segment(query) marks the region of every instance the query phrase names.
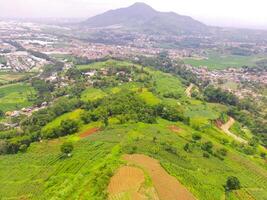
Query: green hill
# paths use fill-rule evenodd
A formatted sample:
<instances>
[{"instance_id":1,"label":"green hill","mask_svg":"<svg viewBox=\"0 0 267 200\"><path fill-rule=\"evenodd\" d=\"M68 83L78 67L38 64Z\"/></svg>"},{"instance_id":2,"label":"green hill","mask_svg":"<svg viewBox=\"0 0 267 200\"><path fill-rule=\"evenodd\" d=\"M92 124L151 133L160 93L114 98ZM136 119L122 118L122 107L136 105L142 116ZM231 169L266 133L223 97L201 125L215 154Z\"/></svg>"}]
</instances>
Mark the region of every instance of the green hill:
<instances>
[{"instance_id":1,"label":"green hill","mask_svg":"<svg viewBox=\"0 0 267 200\"><path fill-rule=\"evenodd\" d=\"M95 28L106 27L110 27L114 26L119 27L135 30L142 31L149 33L171 33L175 34L186 33L200 33L206 31L207 26L198 21L195 20L190 17L186 16L179 15L175 13L169 12L159 12L155 10L151 7L143 3L136 3L126 8L122 8L108 11L102 14L90 18L81 24L86 26Z\"/></svg>"},{"instance_id":2,"label":"green hill","mask_svg":"<svg viewBox=\"0 0 267 200\"><path fill-rule=\"evenodd\" d=\"M198 200L218 200L225 199L248 200L252 199L265 200L267 195L267 171L266 160L260 157L260 153L267 152L259 145L243 144L239 143L222 131L216 124L215 120L228 121L224 115L229 106L216 103L209 103L199 99L190 98L185 94L186 86L186 81L179 76L154 69L127 62L123 65L115 60L78 67L84 70L99 70L94 77L89 78L93 85L84 84L84 90L79 94L73 95L71 88L67 96L60 97L47 108L38 112L21 122L23 132L19 135L8 133L4 131L0 132L0 147L1 153L6 144L10 148L20 147L17 153L0 155L0 199L102 199L108 199L107 187L110 179L120 166L126 165L126 161L121 158L126 154L143 154L157 159L166 171L188 189ZM231 176L237 177L242 187L236 190L225 190L226 179ZM69 157L60 152L61 145L66 142L71 142L74 148ZM146 185L154 185L146 172ZM83 81L86 77L82 77L78 82L73 81L70 87ZM26 150L21 145L30 145ZM252 154L248 154L247 150L253 150ZM236 133L240 130L235 128ZM97 75L103 73L108 75Z\"/></svg>"}]
</instances>

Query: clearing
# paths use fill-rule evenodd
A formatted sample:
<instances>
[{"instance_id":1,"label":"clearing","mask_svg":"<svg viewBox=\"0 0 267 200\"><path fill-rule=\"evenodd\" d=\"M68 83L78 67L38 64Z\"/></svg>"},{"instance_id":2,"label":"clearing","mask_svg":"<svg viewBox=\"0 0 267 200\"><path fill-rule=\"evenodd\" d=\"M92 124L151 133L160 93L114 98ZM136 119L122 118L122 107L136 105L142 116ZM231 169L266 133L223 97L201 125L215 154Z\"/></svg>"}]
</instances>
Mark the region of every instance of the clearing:
<instances>
[{"instance_id":1,"label":"clearing","mask_svg":"<svg viewBox=\"0 0 267 200\"><path fill-rule=\"evenodd\" d=\"M195 199L193 195L181 184L180 184L176 178L170 175L163 169L158 161L154 159L144 155L138 154L134 154L132 155L126 155L125 154L124 159L128 161L129 163L137 165L143 168L148 174L151 178L154 186L158 194L159 199L164 200L193 200Z\"/></svg>"},{"instance_id":2,"label":"clearing","mask_svg":"<svg viewBox=\"0 0 267 200\"><path fill-rule=\"evenodd\" d=\"M231 127L235 122L235 121L231 116L228 121L220 127L225 133L237 141L243 143L247 143L247 141L240 137L234 134L230 131L229 130Z\"/></svg>"}]
</instances>

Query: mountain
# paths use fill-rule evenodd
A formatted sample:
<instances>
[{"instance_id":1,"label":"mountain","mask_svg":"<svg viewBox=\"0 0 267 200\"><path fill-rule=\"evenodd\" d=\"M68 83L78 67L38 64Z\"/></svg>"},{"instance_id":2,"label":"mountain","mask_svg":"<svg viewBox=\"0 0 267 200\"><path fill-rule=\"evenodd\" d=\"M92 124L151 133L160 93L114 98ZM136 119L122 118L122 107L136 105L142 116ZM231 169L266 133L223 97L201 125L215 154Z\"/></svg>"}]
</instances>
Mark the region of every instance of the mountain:
<instances>
[{"instance_id":1,"label":"mountain","mask_svg":"<svg viewBox=\"0 0 267 200\"><path fill-rule=\"evenodd\" d=\"M143 3L136 3L132 5L133 6L108 11L102 14L93 17L83 22L83 25L94 28L107 27L114 26L123 28L152 33L197 33L205 31L208 27L202 23L188 16L179 15L173 12L160 12L155 10L147 4Z\"/></svg>"}]
</instances>

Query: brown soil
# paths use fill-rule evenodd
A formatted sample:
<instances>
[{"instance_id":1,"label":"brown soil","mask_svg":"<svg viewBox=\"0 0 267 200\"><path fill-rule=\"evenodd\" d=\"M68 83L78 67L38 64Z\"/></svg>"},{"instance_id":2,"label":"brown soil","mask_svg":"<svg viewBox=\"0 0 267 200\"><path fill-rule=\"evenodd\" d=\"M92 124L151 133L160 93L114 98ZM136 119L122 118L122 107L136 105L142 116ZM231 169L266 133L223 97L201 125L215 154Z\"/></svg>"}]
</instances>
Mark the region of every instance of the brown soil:
<instances>
[{"instance_id":1,"label":"brown soil","mask_svg":"<svg viewBox=\"0 0 267 200\"><path fill-rule=\"evenodd\" d=\"M146 198L142 191L142 184L144 183L145 179L144 172L140 169L136 167L126 166L120 167L116 174L112 177L108 186L109 200L114 200L123 199L127 196L127 199L140 200L145 200Z\"/></svg>"},{"instance_id":2,"label":"brown soil","mask_svg":"<svg viewBox=\"0 0 267 200\"><path fill-rule=\"evenodd\" d=\"M88 136L93 134L99 131L101 129L99 128L92 128L86 131L79 135L81 136L78 137L83 138L88 137Z\"/></svg>"},{"instance_id":3,"label":"brown soil","mask_svg":"<svg viewBox=\"0 0 267 200\"><path fill-rule=\"evenodd\" d=\"M167 127L172 131L176 133L180 133L180 132L182 129L174 125Z\"/></svg>"},{"instance_id":4,"label":"brown soil","mask_svg":"<svg viewBox=\"0 0 267 200\"><path fill-rule=\"evenodd\" d=\"M216 119L215 122L216 127L219 128L223 125L223 124L222 120L218 119Z\"/></svg>"},{"instance_id":5,"label":"brown soil","mask_svg":"<svg viewBox=\"0 0 267 200\"><path fill-rule=\"evenodd\" d=\"M158 161L154 159L144 155L135 154L133 155L125 155L124 158L126 160L130 163L137 165L141 167L145 170L146 170L149 175L151 178L154 186L158 195L159 199L164 200L195 200L195 197L181 184L178 181L175 177L171 176L163 169Z\"/></svg>"}]
</instances>

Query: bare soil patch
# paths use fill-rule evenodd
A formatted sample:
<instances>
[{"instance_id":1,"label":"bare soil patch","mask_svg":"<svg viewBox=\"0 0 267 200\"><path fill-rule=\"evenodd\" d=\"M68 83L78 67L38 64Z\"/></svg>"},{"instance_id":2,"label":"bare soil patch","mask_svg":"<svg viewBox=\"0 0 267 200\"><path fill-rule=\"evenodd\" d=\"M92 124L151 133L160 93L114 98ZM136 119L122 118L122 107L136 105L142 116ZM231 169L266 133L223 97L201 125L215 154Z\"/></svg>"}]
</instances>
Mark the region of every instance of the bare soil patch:
<instances>
[{"instance_id":1,"label":"bare soil patch","mask_svg":"<svg viewBox=\"0 0 267 200\"><path fill-rule=\"evenodd\" d=\"M170 130L176 133L180 133L180 132L182 129L174 125L172 125L168 127L169 129Z\"/></svg>"},{"instance_id":2,"label":"bare soil patch","mask_svg":"<svg viewBox=\"0 0 267 200\"><path fill-rule=\"evenodd\" d=\"M214 122L217 128L220 128L223 124L222 120L218 119L217 118Z\"/></svg>"},{"instance_id":3,"label":"bare soil patch","mask_svg":"<svg viewBox=\"0 0 267 200\"><path fill-rule=\"evenodd\" d=\"M112 177L108 186L109 200L129 199L136 200L146 200L149 198L146 194L148 190L147 190L143 187L142 187L145 181L145 178L143 170L139 168L131 166L124 166L120 168L119 169L116 174ZM151 198L154 200L159 200L156 198Z\"/></svg>"},{"instance_id":4,"label":"bare soil patch","mask_svg":"<svg viewBox=\"0 0 267 200\"><path fill-rule=\"evenodd\" d=\"M93 128L92 128L86 131L79 135L81 136L78 137L82 138L85 138L99 131L101 129L99 128L95 128L97 127Z\"/></svg>"},{"instance_id":5,"label":"bare soil patch","mask_svg":"<svg viewBox=\"0 0 267 200\"><path fill-rule=\"evenodd\" d=\"M141 167L145 170L146 170L149 175L151 178L154 186L158 195L159 199L164 200L195 200L195 198L181 183L180 184L176 178L170 175L163 169L158 161L154 159L144 155L136 154L132 154L134 155L125 155L124 158L126 160L130 163L137 165Z\"/></svg>"}]
</instances>

